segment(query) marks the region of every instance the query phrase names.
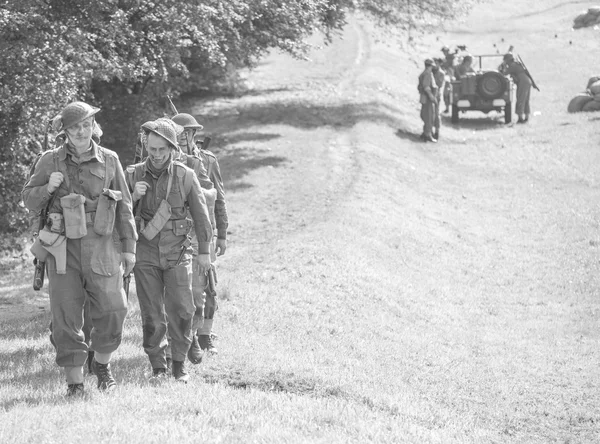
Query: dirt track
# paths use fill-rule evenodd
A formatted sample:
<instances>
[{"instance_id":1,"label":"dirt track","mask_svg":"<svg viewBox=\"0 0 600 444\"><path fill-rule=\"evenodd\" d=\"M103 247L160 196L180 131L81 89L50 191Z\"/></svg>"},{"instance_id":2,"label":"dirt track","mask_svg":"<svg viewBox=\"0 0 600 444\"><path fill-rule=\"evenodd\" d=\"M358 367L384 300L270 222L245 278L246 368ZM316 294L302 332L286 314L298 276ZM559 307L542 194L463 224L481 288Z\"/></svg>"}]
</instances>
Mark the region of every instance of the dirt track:
<instances>
[{"instance_id":1,"label":"dirt track","mask_svg":"<svg viewBox=\"0 0 600 444\"><path fill-rule=\"evenodd\" d=\"M226 180L231 226L228 253L218 261L222 301L217 326L225 352L221 362L206 370L213 379L227 383L237 374L239 387L280 372L291 374L285 383L312 381L328 393L341 393L386 427L411 429L416 442L502 442L549 442L591 438L598 416L598 248L598 114L567 115L567 100L600 66L579 64L597 44L592 29L572 34L567 5L542 0L529 2L525 10L520 2L495 2L475 8L469 19L436 36L423 36L416 48L373 37L370 25L353 20L341 39L310 55L310 61L295 61L284 55L272 55L247 77L250 92L237 98L187 102L178 108L200 116L212 139ZM435 55L442 44L466 44L476 54L515 44L543 90L533 95L533 110L539 112L528 126L504 126L499 115L468 114L455 126L445 117L440 144L421 144L416 81L424 55ZM313 400L343 419L346 406L330 405L329 398ZM290 402L304 408L301 397L289 396ZM342 419L338 431L352 429ZM573 13L589 5L578 1Z\"/></svg>"}]
</instances>

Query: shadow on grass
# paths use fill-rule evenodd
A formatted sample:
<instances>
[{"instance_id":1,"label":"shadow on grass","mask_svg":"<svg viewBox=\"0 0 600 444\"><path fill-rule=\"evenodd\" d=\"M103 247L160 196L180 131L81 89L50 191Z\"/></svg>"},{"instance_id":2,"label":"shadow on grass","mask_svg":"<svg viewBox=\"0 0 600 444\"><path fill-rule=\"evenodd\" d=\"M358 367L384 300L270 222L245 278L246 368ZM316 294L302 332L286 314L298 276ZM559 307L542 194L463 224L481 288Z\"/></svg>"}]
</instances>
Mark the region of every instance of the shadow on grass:
<instances>
[{"instance_id":1,"label":"shadow on grass","mask_svg":"<svg viewBox=\"0 0 600 444\"><path fill-rule=\"evenodd\" d=\"M281 156L263 156L258 152L249 148L233 148L222 152L218 159L223 177L227 179L226 190L239 190L251 188L252 184L238 181L253 170L266 167L278 167L285 163L287 159Z\"/></svg>"},{"instance_id":2,"label":"shadow on grass","mask_svg":"<svg viewBox=\"0 0 600 444\"><path fill-rule=\"evenodd\" d=\"M221 384L239 390L258 390L266 392L283 393L301 396L309 396L319 398L336 398L363 405L372 410L395 416L399 415L398 407L389 406L365 396L344 389L338 386L327 385L324 381L314 378L302 377L290 372L272 372L266 375L258 375L246 374L240 370L229 370L224 374L206 373L203 376L205 382L211 384Z\"/></svg>"}]
</instances>

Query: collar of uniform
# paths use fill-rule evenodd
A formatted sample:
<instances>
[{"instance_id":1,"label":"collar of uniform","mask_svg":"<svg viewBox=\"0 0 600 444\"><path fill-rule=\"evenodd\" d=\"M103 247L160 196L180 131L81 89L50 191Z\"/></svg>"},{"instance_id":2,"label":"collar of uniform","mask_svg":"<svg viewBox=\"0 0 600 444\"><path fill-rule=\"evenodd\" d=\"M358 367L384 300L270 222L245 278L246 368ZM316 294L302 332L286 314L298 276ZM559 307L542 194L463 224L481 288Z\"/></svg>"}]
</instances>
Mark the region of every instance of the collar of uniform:
<instances>
[{"instance_id":1,"label":"collar of uniform","mask_svg":"<svg viewBox=\"0 0 600 444\"><path fill-rule=\"evenodd\" d=\"M150 160L148 156L143 163L142 172L142 178L146 176L147 173L149 173L149 169L148 167ZM169 165L168 165L166 170L169 175L173 175L173 164L175 160L175 159L171 158Z\"/></svg>"},{"instance_id":2,"label":"collar of uniform","mask_svg":"<svg viewBox=\"0 0 600 444\"><path fill-rule=\"evenodd\" d=\"M91 142L91 148L84 153L77 157L68 142L64 144L59 148L59 159L63 161L66 159L67 154L68 154L79 159L79 162L88 161L94 159L102 163L106 162L105 161L105 156L103 152L99 148L98 144L93 140Z\"/></svg>"}]
</instances>

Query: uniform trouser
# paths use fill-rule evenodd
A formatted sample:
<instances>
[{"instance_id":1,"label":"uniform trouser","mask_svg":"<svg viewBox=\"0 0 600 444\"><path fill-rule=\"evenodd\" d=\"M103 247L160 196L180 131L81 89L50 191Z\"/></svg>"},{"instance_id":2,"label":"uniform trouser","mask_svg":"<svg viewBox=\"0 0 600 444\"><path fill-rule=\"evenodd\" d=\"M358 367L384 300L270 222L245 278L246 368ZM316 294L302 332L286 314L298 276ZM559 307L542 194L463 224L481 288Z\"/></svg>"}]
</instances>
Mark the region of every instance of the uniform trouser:
<instances>
[{"instance_id":1,"label":"uniform trouser","mask_svg":"<svg viewBox=\"0 0 600 444\"><path fill-rule=\"evenodd\" d=\"M172 349L172 358L176 361L183 361L192 342L192 322L195 309L192 288L192 253L185 253L180 263L176 265L179 254L181 241L173 245L172 253L166 257L161 257L158 238L164 233L160 232L151 242L140 236L137 246L137 260L134 273L142 320L143 334L143 345L153 368L166 368L167 328L167 318L169 325L169 331ZM172 239L176 238L171 234Z\"/></svg>"},{"instance_id":2,"label":"uniform trouser","mask_svg":"<svg viewBox=\"0 0 600 444\"><path fill-rule=\"evenodd\" d=\"M427 137L432 136L432 130L434 121L435 111L435 103L429 100L425 104L421 104L421 111L420 115L423 122L424 123L423 128L423 135Z\"/></svg>"},{"instance_id":3,"label":"uniform trouser","mask_svg":"<svg viewBox=\"0 0 600 444\"><path fill-rule=\"evenodd\" d=\"M446 83L444 87L443 94L443 98L446 109L448 109L450 104L450 88L449 83Z\"/></svg>"},{"instance_id":4,"label":"uniform trouser","mask_svg":"<svg viewBox=\"0 0 600 444\"><path fill-rule=\"evenodd\" d=\"M47 257L50 303L52 318L52 337L56 347L56 363L62 367L79 367L84 365L87 358L88 348L100 353L113 353L121 343L123 326L127 310L126 297L122 287L122 273L119 257L111 236L98 236L90 229L83 239L67 239L67 263L66 274L56 274L56 260L51 256ZM88 340L83 330L84 318L84 305L89 302L89 315L91 327Z\"/></svg>"},{"instance_id":5,"label":"uniform trouser","mask_svg":"<svg viewBox=\"0 0 600 444\"><path fill-rule=\"evenodd\" d=\"M195 310L192 329L193 333L197 332L198 329L202 327L203 321L205 317L205 310L211 308L211 300L207 296L205 291L208 283L207 276L199 272L199 264L198 257L196 254L193 259L193 281L192 283L194 299Z\"/></svg>"},{"instance_id":6,"label":"uniform trouser","mask_svg":"<svg viewBox=\"0 0 600 444\"><path fill-rule=\"evenodd\" d=\"M517 98L516 102L515 111L518 116L526 115L527 117L530 113L530 105L531 85L527 83L517 85Z\"/></svg>"},{"instance_id":7,"label":"uniform trouser","mask_svg":"<svg viewBox=\"0 0 600 444\"><path fill-rule=\"evenodd\" d=\"M440 109L439 105L440 101L438 97L438 102L434 104L434 112L433 127L435 134L439 133L439 131L441 124L440 113Z\"/></svg>"}]
</instances>

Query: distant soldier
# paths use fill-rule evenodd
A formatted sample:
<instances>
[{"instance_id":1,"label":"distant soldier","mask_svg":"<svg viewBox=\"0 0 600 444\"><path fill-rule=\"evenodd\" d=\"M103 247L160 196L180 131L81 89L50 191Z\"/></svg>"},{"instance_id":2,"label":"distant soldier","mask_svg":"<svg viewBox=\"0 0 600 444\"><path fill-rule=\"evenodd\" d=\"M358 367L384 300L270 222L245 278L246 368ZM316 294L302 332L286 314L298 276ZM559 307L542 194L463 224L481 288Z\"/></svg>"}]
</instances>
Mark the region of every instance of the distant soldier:
<instances>
[{"instance_id":1,"label":"distant soldier","mask_svg":"<svg viewBox=\"0 0 600 444\"><path fill-rule=\"evenodd\" d=\"M185 367L185 359L192 342L192 323L195 310L192 289L192 249L189 237L193 225L198 244L198 273L204 275L210 270L210 246L212 239L212 230L208 211L198 178L192 169L173 159L180 152L177 140L178 125L168 119L162 118L142 124L142 143L146 148L148 156L145 161L128 167L126 173L135 206L136 221L140 235L137 245L137 261L134 272L143 326L143 344L150 361L153 371L150 381L156 383L167 378L167 321L172 350L172 373L177 381L187 382L190 377Z\"/></svg>"},{"instance_id":2,"label":"distant soldier","mask_svg":"<svg viewBox=\"0 0 600 444\"><path fill-rule=\"evenodd\" d=\"M468 73L473 73L476 71L475 70L472 66L473 59L471 55L465 55L461 63L456 67L455 71L455 75L456 79L459 79L463 77Z\"/></svg>"},{"instance_id":3,"label":"distant soldier","mask_svg":"<svg viewBox=\"0 0 600 444\"><path fill-rule=\"evenodd\" d=\"M439 140L441 122L440 115L440 106L442 98L442 95L445 89L446 83L446 75L442 68L441 70L442 59L436 58L435 60L435 64L432 69L437 88L436 93L436 106L433 127L433 138Z\"/></svg>"},{"instance_id":4,"label":"distant soldier","mask_svg":"<svg viewBox=\"0 0 600 444\"><path fill-rule=\"evenodd\" d=\"M134 268L137 237L132 209L131 197L117 153L100 146L91 138L96 131L95 114L100 110L83 102L72 102L54 120L54 129L64 134L65 144L43 154L23 190L23 200L27 208L35 212L47 208L48 218L32 249L37 259L46 262L48 272L50 303L52 318L52 339L56 348L56 363L64 369L68 387L66 396L81 396L84 392L84 380L83 369L90 350L96 351L91 365L99 390L110 391L116 386L110 367L111 356L121 344L123 327L127 311L126 297L122 285L122 278ZM82 329L84 322L84 306L89 303L90 345L86 341L86 335ZM114 238L121 240L121 255Z\"/></svg>"},{"instance_id":5,"label":"distant soldier","mask_svg":"<svg viewBox=\"0 0 600 444\"><path fill-rule=\"evenodd\" d=\"M421 111L420 115L423 122L423 132L420 137L426 142L438 142L433 136L433 128L435 117L437 110L437 101L436 97L437 93L437 85L432 71L434 63L432 59L426 59L424 63L425 67L424 71L419 75L418 84L418 90L420 95Z\"/></svg>"},{"instance_id":6,"label":"distant soldier","mask_svg":"<svg viewBox=\"0 0 600 444\"><path fill-rule=\"evenodd\" d=\"M214 261L216 257L225 254L227 243L228 215L223 182L218 161L215 155L210 151L202 149L196 145L195 140L198 131L203 128L192 115L181 113L173 117L173 121L184 127L185 131L180 137L178 141L183 152L200 157L207 171L209 179L216 190L216 198L214 202L214 210L211 215L217 235L211 250L212 258L213 276L215 276ZM204 322L198 322L195 318L195 324L200 326L197 332L199 345L203 350L215 355L218 351L212 342L213 337L212 330L215 313L219 307L214 292L206 291L204 303ZM198 310L196 316L200 315Z\"/></svg>"},{"instance_id":7,"label":"distant soldier","mask_svg":"<svg viewBox=\"0 0 600 444\"><path fill-rule=\"evenodd\" d=\"M517 123L521 124L525 123L529 120L530 110L530 98L532 85L532 81L522 64L514 60L513 54L508 53L503 56L503 63L500 67L501 72L506 75L511 75L517 87L517 97L515 109L518 119Z\"/></svg>"}]
</instances>

